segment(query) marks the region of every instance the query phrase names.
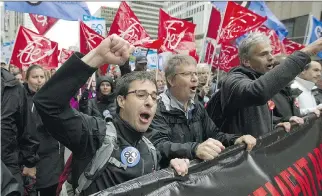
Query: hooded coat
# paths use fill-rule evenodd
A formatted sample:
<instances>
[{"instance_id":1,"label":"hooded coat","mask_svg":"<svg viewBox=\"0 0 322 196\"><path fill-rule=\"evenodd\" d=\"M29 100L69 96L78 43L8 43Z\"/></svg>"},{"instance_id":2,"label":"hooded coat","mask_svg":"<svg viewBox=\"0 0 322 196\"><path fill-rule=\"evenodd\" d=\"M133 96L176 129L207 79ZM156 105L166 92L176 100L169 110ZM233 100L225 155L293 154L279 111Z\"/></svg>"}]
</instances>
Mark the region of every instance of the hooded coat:
<instances>
[{"instance_id":1,"label":"hooded coat","mask_svg":"<svg viewBox=\"0 0 322 196\"><path fill-rule=\"evenodd\" d=\"M82 97L79 102L79 108L82 113L92 116L99 117L104 119L107 115L111 115L114 117L116 113L116 101L114 91L114 82L112 78L108 76L102 76L97 79L96 86L97 97L90 99L88 99L88 91L85 91L82 96ZM109 82L112 88L111 93L107 95L103 95L100 91L100 86L102 82Z\"/></svg>"}]
</instances>

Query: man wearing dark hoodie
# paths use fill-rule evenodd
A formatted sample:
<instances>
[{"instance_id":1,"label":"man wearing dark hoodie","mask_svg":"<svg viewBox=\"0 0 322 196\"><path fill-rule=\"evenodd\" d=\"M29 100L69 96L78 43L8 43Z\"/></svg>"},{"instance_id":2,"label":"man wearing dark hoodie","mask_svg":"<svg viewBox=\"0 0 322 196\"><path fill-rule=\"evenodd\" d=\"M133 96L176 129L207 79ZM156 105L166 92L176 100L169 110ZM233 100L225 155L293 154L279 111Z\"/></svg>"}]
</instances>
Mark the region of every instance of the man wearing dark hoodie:
<instances>
[{"instance_id":1,"label":"man wearing dark hoodie","mask_svg":"<svg viewBox=\"0 0 322 196\"><path fill-rule=\"evenodd\" d=\"M115 96L113 92L114 90L114 83L112 78L108 76L102 76L97 79L96 86L97 97L90 99L88 99L88 90L85 91L82 96L79 103L79 108L82 113L92 116L103 118L103 119L109 115L115 116L116 111L116 107Z\"/></svg>"},{"instance_id":2,"label":"man wearing dark hoodie","mask_svg":"<svg viewBox=\"0 0 322 196\"><path fill-rule=\"evenodd\" d=\"M302 72L305 66L311 61L310 57L322 50L322 37L299 51L295 52L289 56L278 66L274 69L274 59L272 55L272 50L269 38L261 33L251 33L239 44L239 57L241 62L241 66L232 69L224 80L221 89L221 100L222 114L224 118L224 122L221 130L228 133L250 134L256 137L272 131L272 114L268 107L268 103L276 93L280 91L295 78L298 74Z\"/></svg>"}]
</instances>

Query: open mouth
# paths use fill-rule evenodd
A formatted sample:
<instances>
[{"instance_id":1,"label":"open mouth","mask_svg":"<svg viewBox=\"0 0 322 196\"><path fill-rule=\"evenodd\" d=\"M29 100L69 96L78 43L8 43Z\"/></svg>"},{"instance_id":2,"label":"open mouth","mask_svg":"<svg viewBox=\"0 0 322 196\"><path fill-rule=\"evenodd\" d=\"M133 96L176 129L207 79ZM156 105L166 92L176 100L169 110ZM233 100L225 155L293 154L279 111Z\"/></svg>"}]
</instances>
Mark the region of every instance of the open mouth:
<instances>
[{"instance_id":1,"label":"open mouth","mask_svg":"<svg viewBox=\"0 0 322 196\"><path fill-rule=\"evenodd\" d=\"M190 90L195 92L197 87L195 86L191 87L190 86Z\"/></svg>"},{"instance_id":2,"label":"open mouth","mask_svg":"<svg viewBox=\"0 0 322 196\"><path fill-rule=\"evenodd\" d=\"M144 123L148 123L150 119L151 115L151 114L143 112L143 113L140 114L140 120Z\"/></svg>"},{"instance_id":3,"label":"open mouth","mask_svg":"<svg viewBox=\"0 0 322 196\"><path fill-rule=\"evenodd\" d=\"M274 68L274 64L271 64L266 67L270 70Z\"/></svg>"}]
</instances>

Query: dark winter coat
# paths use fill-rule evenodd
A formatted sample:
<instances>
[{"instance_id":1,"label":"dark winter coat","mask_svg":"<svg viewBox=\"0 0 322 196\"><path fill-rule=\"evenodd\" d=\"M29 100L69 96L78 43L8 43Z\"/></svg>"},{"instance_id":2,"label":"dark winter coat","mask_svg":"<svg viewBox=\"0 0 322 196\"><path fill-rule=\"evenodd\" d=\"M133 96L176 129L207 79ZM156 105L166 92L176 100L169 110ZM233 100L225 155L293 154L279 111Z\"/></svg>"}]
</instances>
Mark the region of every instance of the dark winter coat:
<instances>
[{"instance_id":1,"label":"dark winter coat","mask_svg":"<svg viewBox=\"0 0 322 196\"><path fill-rule=\"evenodd\" d=\"M309 56L300 51L296 51L285 59L280 65L274 68L274 69L263 75L249 68L242 66L236 67L231 70L223 81L221 89L221 104L224 117L225 116L226 120L221 128L222 132L245 134L250 134L257 137L271 131L273 127L272 124L272 115L268 108L267 102L272 99L274 95L280 91L292 81L298 74L302 72L305 66L311 61Z\"/></svg>"},{"instance_id":2,"label":"dark winter coat","mask_svg":"<svg viewBox=\"0 0 322 196\"><path fill-rule=\"evenodd\" d=\"M37 162L39 159L37 153L39 143L36 138L31 135L29 131L35 128L33 124L27 124L28 119L31 115L29 110L27 110L26 103L26 96L22 85L17 81L13 75L3 68L1 68L1 159L5 165L6 165L13 175L17 174L21 172L20 165L23 165L29 168L35 167ZM21 161L19 163L19 157L21 157Z\"/></svg>"},{"instance_id":3,"label":"dark winter coat","mask_svg":"<svg viewBox=\"0 0 322 196\"><path fill-rule=\"evenodd\" d=\"M301 93L302 91L299 89L293 89L288 86L287 86L275 95L272 99L275 105L275 107L273 110L273 121L275 125L281 122L289 122L289 121L292 116L296 116L300 117L300 113L299 106L296 99Z\"/></svg>"},{"instance_id":4,"label":"dark winter coat","mask_svg":"<svg viewBox=\"0 0 322 196\"><path fill-rule=\"evenodd\" d=\"M30 90L27 83L24 84L24 89L27 96L27 104L28 110L32 111L32 117L28 123L36 124L36 129L31 131L33 135L35 135L40 143L39 148L37 152L40 159L36 166L37 170L36 177L36 187L37 189L49 187L58 183L59 176L63 170L64 164L64 157L63 159L64 147L55 139L54 139L43 124L41 119L34 106L32 98L36 94Z\"/></svg>"},{"instance_id":5,"label":"dark winter coat","mask_svg":"<svg viewBox=\"0 0 322 196\"><path fill-rule=\"evenodd\" d=\"M167 166L172 158L182 158L195 159L197 158L195 152L197 145L205 141L209 138L213 138L222 142L226 146L233 145L235 140L239 137L238 135L226 134L219 132L219 130L209 117L203 105L199 102L195 102L194 108L188 114L188 118L183 111L171 106L170 96L168 94L168 90L165 93L161 94L158 103L157 111L151 125L151 130L146 133L148 137L161 153L162 157L165 157L167 162L162 163L162 166Z\"/></svg>"},{"instance_id":6,"label":"dark winter coat","mask_svg":"<svg viewBox=\"0 0 322 196\"><path fill-rule=\"evenodd\" d=\"M113 94L114 88L114 83L112 78L107 76L102 76L97 79L96 84L96 90L97 94L96 98L88 99L88 91L85 91L82 96L79 102L80 103L79 108L80 112L92 116L99 117L104 119L107 111L114 117L116 114L116 101L114 93ZM99 87L102 82L109 82L112 88L111 93L107 95L101 95Z\"/></svg>"}]
</instances>

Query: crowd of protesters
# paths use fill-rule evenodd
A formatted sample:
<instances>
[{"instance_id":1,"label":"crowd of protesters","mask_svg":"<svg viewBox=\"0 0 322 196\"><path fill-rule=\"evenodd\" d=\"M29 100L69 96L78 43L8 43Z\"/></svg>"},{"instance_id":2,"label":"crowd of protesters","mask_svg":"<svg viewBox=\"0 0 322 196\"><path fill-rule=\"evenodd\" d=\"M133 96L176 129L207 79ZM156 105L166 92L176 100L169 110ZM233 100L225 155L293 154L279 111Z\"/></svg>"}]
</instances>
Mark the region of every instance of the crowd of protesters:
<instances>
[{"instance_id":1,"label":"crowd of protesters","mask_svg":"<svg viewBox=\"0 0 322 196\"><path fill-rule=\"evenodd\" d=\"M51 196L60 194L64 183L69 195L89 195L124 182L163 168L172 167L176 173L183 176L188 174L189 162L194 159L207 160L215 159L226 147L237 144L245 143L249 152L256 144L256 138L273 130L279 126L284 127L285 131L291 131L291 123L304 124L303 116L314 112L318 117L322 108L322 82L321 78L322 62L310 60L317 52L322 51L322 38L288 56L273 56L269 38L260 33L250 33L239 45L240 66L234 68L228 73L209 68L208 64L198 64L193 57L182 54L171 55L161 70L147 70L147 58L143 56L136 57L134 70L129 63L129 55L135 48L116 35L109 36L96 48L86 55L76 52L58 69L46 70L37 64L21 69L13 65L1 64L1 154L2 194ZM106 74L98 73L99 67L107 63L111 66ZM66 161L64 155L68 148L72 153Z\"/></svg>"}]
</instances>

